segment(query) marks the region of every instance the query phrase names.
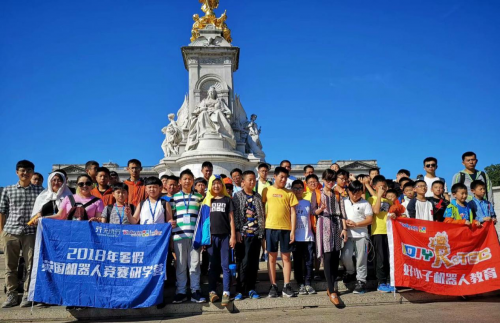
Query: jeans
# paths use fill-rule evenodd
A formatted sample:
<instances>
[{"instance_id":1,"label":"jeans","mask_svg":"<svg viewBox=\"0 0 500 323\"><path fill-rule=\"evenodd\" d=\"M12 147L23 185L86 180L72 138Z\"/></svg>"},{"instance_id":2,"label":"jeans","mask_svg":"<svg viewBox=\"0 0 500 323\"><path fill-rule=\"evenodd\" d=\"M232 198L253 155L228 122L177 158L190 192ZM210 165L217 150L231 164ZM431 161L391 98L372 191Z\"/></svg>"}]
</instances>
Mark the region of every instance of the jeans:
<instances>
[{"instance_id":1,"label":"jeans","mask_svg":"<svg viewBox=\"0 0 500 323\"><path fill-rule=\"evenodd\" d=\"M201 248L197 249L192 249L192 239L182 239L174 242L174 251L176 255L176 294L186 294L187 290L187 272L189 267L190 283L191 291L195 291L200 290L200 254Z\"/></svg>"},{"instance_id":2,"label":"jeans","mask_svg":"<svg viewBox=\"0 0 500 323\"><path fill-rule=\"evenodd\" d=\"M223 292L230 292L231 274L229 267L230 250L229 243L229 235L211 235L211 244L208 249L209 259L209 291L216 291L217 281L220 275L221 267L223 274Z\"/></svg>"},{"instance_id":3,"label":"jeans","mask_svg":"<svg viewBox=\"0 0 500 323\"><path fill-rule=\"evenodd\" d=\"M295 279L299 285L303 284L307 285L311 285L311 281L313 269L313 252L315 245L313 241L308 241L304 242L296 241L295 244L295 250L293 251L293 255L294 273ZM303 268L305 268L305 274L304 272Z\"/></svg>"}]
</instances>

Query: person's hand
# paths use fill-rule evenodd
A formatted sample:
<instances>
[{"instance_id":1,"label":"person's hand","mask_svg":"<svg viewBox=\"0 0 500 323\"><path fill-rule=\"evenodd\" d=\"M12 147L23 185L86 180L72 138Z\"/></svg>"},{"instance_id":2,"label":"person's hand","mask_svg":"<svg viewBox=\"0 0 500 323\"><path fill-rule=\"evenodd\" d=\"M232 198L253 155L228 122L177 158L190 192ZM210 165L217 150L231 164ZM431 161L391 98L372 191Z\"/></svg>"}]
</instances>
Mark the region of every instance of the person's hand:
<instances>
[{"instance_id":1,"label":"person's hand","mask_svg":"<svg viewBox=\"0 0 500 323\"><path fill-rule=\"evenodd\" d=\"M237 232L236 235L236 239L238 243L241 243L242 241L242 236L240 232Z\"/></svg>"},{"instance_id":2,"label":"person's hand","mask_svg":"<svg viewBox=\"0 0 500 323\"><path fill-rule=\"evenodd\" d=\"M371 177L367 176L363 178L362 182L366 187L366 185L370 185L370 178Z\"/></svg>"},{"instance_id":3,"label":"person's hand","mask_svg":"<svg viewBox=\"0 0 500 323\"><path fill-rule=\"evenodd\" d=\"M176 220L172 220L174 219L167 221L171 224L172 228L176 228L177 227L177 223Z\"/></svg>"},{"instance_id":4,"label":"person's hand","mask_svg":"<svg viewBox=\"0 0 500 323\"><path fill-rule=\"evenodd\" d=\"M482 220L485 222L491 221L491 217L486 217Z\"/></svg>"},{"instance_id":5,"label":"person's hand","mask_svg":"<svg viewBox=\"0 0 500 323\"><path fill-rule=\"evenodd\" d=\"M356 222L355 222L351 220L347 220L346 222L347 226L351 227L355 227L357 226Z\"/></svg>"},{"instance_id":6,"label":"person's hand","mask_svg":"<svg viewBox=\"0 0 500 323\"><path fill-rule=\"evenodd\" d=\"M347 242L348 238L347 232L344 228L344 230L342 230L340 237L342 238L344 242Z\"/></svg>"},{"instance_id":7,"label":"person's hand","mask_svg":"<svg viewBox=\"0 0 500 323\"><path fill-rule=\"evenodd\" d=\"M131 213L131 209L129 204L127 204L124 211L126 216L128 217L132 215Z\"/></svg>"},{"instance_id":8,"label":"person's hand","mask_svg":"<svg viewBox=\"0 0 500 323\"><path fill-rule=\"evenodd\" d=\"M470 226L471 225L470 221L466 220L464 224L468 226Z\"/></svg>"},{"instance_id":9,"label":"person's hand","mask_svg":"<svg viewBox=\"0 0 500 323\"><path fill-rule=\"evenodd\" d=\"M382 198L384 195L387 189L384 187L379 187L379 189L377 191L377 196L378 198Z\"/></svg>"},{"instance_id":10,"label":"person's hand","mask_svg":"<svg viewBox=\"0 0 500 323\"><path fill-rule=\"evenodd\" d=\"M397 218L396 214L394 213L389 213L387 214L392 220L393 218L393 220Z\"/></svg>"},{"instance_id":11,"label":"person's hand","mask_svg":"<svg viewBox=\"0 0 500 323\"><path fill-rule=\"evenodd\" d=\"M99 217L93 217L89 219L88 222L102 222L101 219L103 218Z\"/></svg>"},{"instance_id":12,"label":"person's hand","mask_svg":"<svg viewBox=\"0 0 500 323\"><path fill-rule=\"evenodd\" d=\"M230 247L234 249L236 245L236 237L234 236L233 235L230 239L229 243Z\"/></svg>"},{"instance_id":13,"label":"person's hand","mask_svg":"<svg viewBox=\"0 0 500 323\"><path fill-rule=\"evenodd\" d=\"M34 226L38 225L38 221L40 217L40 215L38 214L30 220L27 224L29 226ZM0 230L0 234L3 230L3 226Z\"/></svg>"},{"instance_id":14,"label":"person's hand","mask_svg":"<svg viewBox=\"0 0 500 323\"><path fill-rule=\"evenodd\" d=\"M322 202L320 208L318 209L320 212L320 213L324 211L327 207L325 202Z\"/></svg>"},{"instance_id":15,"label":"person's hand","mask_svg":"<svg viewBox=\"0 0 500 323\"><path fill-rule=\"evenodd\" d=\"M497 223L497 219L495 218L493 218L493 224L496 225ZM1 231L0 230L0 232L1 232Z\"/></svg>"},{"instance_id":16,"label":"person's hand","mask_svg":"<svg viewBox=\"0 0 500 323\"><path fill-rule=\"evenodd\" d=\"M349 175L349 179L351 182L356 180L356 176L355 178L354 174L350 173Z\"/></svg>"},{"instance_id":17,"label":"person's hand","mask_svg":"<svg viewBox=\"0 0 500 323\"><path fill-rule=\"evenodd\" d=\"M295 236L294 232L291 232L290 235L290 240L289 244L291 244L295 242Z\"/></svg>"}]
</instances>

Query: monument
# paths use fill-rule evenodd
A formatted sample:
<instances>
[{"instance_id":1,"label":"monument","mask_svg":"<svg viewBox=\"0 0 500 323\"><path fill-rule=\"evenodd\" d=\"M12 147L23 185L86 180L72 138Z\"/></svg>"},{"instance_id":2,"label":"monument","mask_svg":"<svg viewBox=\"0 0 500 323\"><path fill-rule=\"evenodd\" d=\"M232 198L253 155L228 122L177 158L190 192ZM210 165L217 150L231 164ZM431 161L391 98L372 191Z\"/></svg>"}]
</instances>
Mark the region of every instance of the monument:
<instances>
[{"instance_id":1,"label":"monument","mask_svg":"<svg viewBox=\"0 0 500 323\"><path fill-rule=\"evenodd\" d=\"M200 164L207 160L213 163L215 173L228 173L235 167L242 169L255 169L258 164L265 161L265 156L260 138L261 129L257 126L255 113L249 118L234 90L233 73L237 72L239 61L239 48L232 45L231 32L226 23L227 17L226 10L218 19L214 11L220 5L218 0L200 0L205 15L201 17L197 14L193 15L194 22L191 34L191 43L181 49L185 67L189 75L189 89L182 105L177 112L175 121L173 114L169 114L170 123L161 131L167 136L162 145L164 157L155 168L159 173L176 174L189 167L197 177L201 175Z\"/></svg>"},{"instance_id":2,"label":"monument","mask_svg":"<svg viewBox=\"0 0 500 323\"><path fill-rule=\"evenodd\" d=\"M205 161L210 161L214 166L214 173L228 175L232 169L237 167L243 170L255 170L259 163L265 162L265 155L260 137L262 129L257 125L257 114L248 115L240 101L240 96L235 93L233 74L238 70L240 49L232 45L231 32L226 23L228 17L226 11L218 18L213 10L218 8L219 0L199 0L204 16L197 14L192 17L194 21L189 45L181 48L184 65L189 75L188 92L184 97L183 103L177 113L169 113L166 125L161 131L166 136L161 146L163 157L156 166L143 166L142 177L157 176L164 173L178 175L183 170L189 168L197 178L201 175L201 164ZM336 162L342 168L354 174L367 174L369 169L377 166L377 160L340 160ZM69 183L73 186L78 175L85 173L84 164L54 164L52 170L63 169L68 173ZM303 178L303 168L306 164L295 162L305 157L296 155L283 156L283 159L291 159L293 166L290 174L298 178ZM121 181L129 177L126 168L110 161L102 165L119 174ZM332 160L321 160L316 162L310 162L318 176L332 164ZM279 165L271 165L272 170Z\"/></svg>"}]
</instances>

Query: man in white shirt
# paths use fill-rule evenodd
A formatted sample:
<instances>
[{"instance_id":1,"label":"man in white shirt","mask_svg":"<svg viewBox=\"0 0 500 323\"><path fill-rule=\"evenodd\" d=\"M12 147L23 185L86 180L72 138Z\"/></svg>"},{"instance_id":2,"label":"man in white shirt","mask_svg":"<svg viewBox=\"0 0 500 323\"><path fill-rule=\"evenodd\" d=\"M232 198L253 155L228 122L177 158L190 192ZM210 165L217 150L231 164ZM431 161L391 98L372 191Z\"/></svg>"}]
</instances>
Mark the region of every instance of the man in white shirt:
<instances>
[{"instance_id":1,"label":"man in white shirt","mask_svg":"<svg viewBox=\"0 0 500 323\"><path fill-rule=\"evenodd\" d=\"M444 183L444 194L446 198L448 196L448 192L445 180L444 178L438 177L436 175L436 171L438 167L438 163L436 157L426 157L423 162L426 175L424 176L420 175L416 177L419 180L424 180L427 185L427 191L425 195L427 197L432 197L433 195L431 188L433 183L438 180L442 181Z\"/></svg>"}]
</instances>

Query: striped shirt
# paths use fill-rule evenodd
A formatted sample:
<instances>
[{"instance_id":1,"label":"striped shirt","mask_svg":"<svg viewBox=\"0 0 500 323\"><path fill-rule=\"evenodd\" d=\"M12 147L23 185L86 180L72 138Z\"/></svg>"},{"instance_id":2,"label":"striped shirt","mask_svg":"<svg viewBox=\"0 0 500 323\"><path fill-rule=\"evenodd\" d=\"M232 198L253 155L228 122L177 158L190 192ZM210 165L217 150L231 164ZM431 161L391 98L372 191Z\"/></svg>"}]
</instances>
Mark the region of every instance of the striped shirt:
<instances>
[{"instance_id":1,"label":"striped shirt","mask_svg":"<svg viewBox=\"0 0 500 323\"><path fill-rule=\"evenodd\" d=\"M30 185L26 187L22 187L18 182L17 184L6 187L2 192L0 199L0 211L6 218L6 222L4 228L5 232L16 235L27 234L36 234L36 226L28 226L27 224L30 219L37 196L44 190L41 186Z\"/></svg>"},{"instance_id":2,"label":"striped shirt","mask_svg":"<svg viewBox=\"0 0 500 323\"><path fill-rule=\"evenodd\" d=\"M173 196L171 201L174 206L173 213L173 218L177 223L177 227L172 230L174 242L183 239L192 239L194 232L196 223L203 198L203 196L197 193L186 194L181 191L177 193Z\"/></svg>"}]
</instances>

